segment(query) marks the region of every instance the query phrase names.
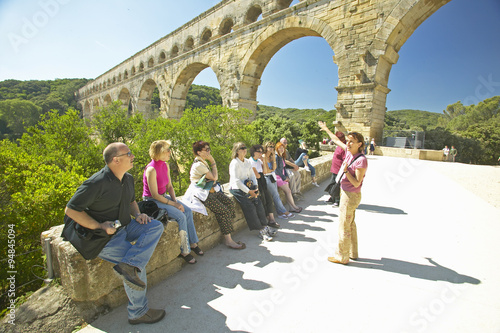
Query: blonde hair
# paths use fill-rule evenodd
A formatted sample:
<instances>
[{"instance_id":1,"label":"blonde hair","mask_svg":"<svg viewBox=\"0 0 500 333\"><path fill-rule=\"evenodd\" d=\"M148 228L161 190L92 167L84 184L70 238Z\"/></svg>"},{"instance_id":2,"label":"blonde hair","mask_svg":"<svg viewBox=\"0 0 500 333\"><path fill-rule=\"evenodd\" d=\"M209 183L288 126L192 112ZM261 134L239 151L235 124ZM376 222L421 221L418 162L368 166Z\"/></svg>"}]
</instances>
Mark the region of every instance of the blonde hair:
<instances>
[{"instance_id":1,"label":"blonde hair","mask_svg":"<svg viewBox=\"0 0 500 333\"><path fill-rule=\"evenodd\" d=\"M152 159L157 161L162 153L166 151L170 148L171 144L171 141L167 140L158 140L153 142L150 146L149 150L149 154Z\"/></svg>"},{"instance_id":2,"label":"blonde hair","mask_svg":"<svg viewBox=\"0 0 500 333\"><path fill-rule=\"evenodd\" d=\"M234 159L238 157L238 152L242 147L246 147L246 144L242 142L238 142L233 145L231 156L233 160Z\"/></svg>"}]
</instances>

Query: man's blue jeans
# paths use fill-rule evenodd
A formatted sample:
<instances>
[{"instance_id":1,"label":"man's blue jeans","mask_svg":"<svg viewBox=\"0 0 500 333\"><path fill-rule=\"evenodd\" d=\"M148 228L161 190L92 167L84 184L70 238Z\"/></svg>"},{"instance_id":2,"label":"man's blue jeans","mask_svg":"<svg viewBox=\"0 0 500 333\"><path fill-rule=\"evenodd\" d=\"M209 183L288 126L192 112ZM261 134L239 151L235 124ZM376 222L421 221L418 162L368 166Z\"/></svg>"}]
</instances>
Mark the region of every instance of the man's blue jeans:
<instances>
[{"instance_id":1,"label":"man's blue jeans","mask_svg":"<svg viewBox=\"0 0 500 333\"><path fill-rule=\"evenodd\" d=\"M307 155L306 153L302 153L299 157L295 162L296 165L300 167L304 167L305 165L303 161L304 156ZM307 161L307 164L311 172L311 176L314 177L315 177L316 172L314 167Z\"/></svg>"},{"instance_id":2,"label":"man's blue jeans","mask_svg":"<svg viewBox=\"0 0 500 333\"><path fill-rule=\"evenodd\" d=\"M115 264L122 262L140 269L139 278L147 285L146 266L150 259L163 232L164 228L163 224L157 220L153 220L146 224L141 224L132 219L128 225L118 230L100 253L98 257ZM128 319L136 319L142 317L148 310L148 302L146 296L147 287L144 291L138 291L131 288L124 282L124 288L129 300L128 307ZM130 243L135 241L134 246Z\"/></svg>"}]
</instances>

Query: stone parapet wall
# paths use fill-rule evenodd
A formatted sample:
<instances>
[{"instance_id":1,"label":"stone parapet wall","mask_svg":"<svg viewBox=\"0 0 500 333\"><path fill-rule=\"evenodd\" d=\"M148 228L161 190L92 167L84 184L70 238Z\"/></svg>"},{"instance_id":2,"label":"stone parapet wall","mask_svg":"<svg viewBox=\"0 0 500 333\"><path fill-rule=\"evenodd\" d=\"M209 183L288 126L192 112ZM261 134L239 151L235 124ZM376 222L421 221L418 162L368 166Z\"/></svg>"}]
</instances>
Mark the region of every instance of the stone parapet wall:
<instances>
[{"instance_id":1,"label":"stone parapet wall","mask_svg":"<svg viewBox=\"0 0 500 333\"><path fill-rule=\"evenodd\" d=\"M85 260L68 241L64 241L60 236L64 225L60 225L43 232L41 236L42 244L45 244L45 239L51 238L50 247L55 277L59 278L60 282L68 296L75 301L82 302L92 302L95 307L108 307L113 308L127 301L121 280L112 273L113 264L98 258L91 260ZM180 254L180 240L178 234L178 225L174 222L170 222L165 226L165 230L150 261L147 266L148 276L148 285L153 285L162 281L181 269L185 261L177 256ZM221 243L222 235L214 214L210 210L207 216L194 212L194 221L199 239L200 248L209 249ZM316 168L318 181L326 179L330 176L331 154L312 159L310 163ZM235 200L236 216L233 222L235 232L248 227L240 207ZM305 191L312 187L310 173L301 168L301 190ZM280 191L284 204L286 201L284 194ZM224 189L229 190L229 184L225 184Z\"/></svg>"},{"instance_id":2,"label":"stone parapet wall","mask_svg":"<svg viewBox=\"0 0 500 333\"><path fill-rule=\"evenodd\" d=\"M442 161L443 157L443 150L415 149L398 148L390 147L376 146L375 148L374 155L386 156L417 159L436 161ZM320 144L320 151L334 151L337 145Z\"/></svg>"}]
</instances>

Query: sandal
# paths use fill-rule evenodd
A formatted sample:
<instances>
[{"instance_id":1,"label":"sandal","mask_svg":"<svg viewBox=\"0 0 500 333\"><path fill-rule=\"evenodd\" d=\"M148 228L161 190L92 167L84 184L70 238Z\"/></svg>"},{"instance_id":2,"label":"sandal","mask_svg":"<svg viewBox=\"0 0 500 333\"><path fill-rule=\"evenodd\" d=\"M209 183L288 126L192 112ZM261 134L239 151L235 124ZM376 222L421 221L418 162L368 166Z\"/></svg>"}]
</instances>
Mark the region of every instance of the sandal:
<instances>
[{"instance_id":1,"label":"sandal","mask_svg":"<svg viewBox=\"0 0 500 333\"><path fill-rule=\"evenodd\" d=\"M198 255L201 256L205 255L204 254L204 253L200 248L198 245L197 247L193 248L190 249Z\"/></svg>"},{"instance_id":2,"label":"sandal","mask_svg":"<svg viewBox=\"0 0 500 333\"><path fill-rule=\"evenodd\" d=\"M290 210L296 213L300 213L302 210L301 206L300 208L299 206L298 209L292 210Z\"/></svg>"},{"instance_id":3,"label":"sandal","mask_svg":"<svg viewBox=\"0 0 500 333\"><path fill-rule=\"evenodd\" d=\"M228 245L226 245L228 248L236 250L242 250L246 248L246 244L239 241L237 242L236 243L242 246L238 247L232 247Z\"/></svg>"},{"instance_id":4,"label":"sandal","mask_svg":"<svg viewBox=\"0 0 500 333\"><path fill-rule=\"evenodd\" d=\"M181 254L179 254L179 258L180 257L185 260L188 264L195 264L197 262L194 257L190 254L189 254L185 256L184 256ZM194 262L191 261L194 260Z\"/></svg>"}]
</instances>

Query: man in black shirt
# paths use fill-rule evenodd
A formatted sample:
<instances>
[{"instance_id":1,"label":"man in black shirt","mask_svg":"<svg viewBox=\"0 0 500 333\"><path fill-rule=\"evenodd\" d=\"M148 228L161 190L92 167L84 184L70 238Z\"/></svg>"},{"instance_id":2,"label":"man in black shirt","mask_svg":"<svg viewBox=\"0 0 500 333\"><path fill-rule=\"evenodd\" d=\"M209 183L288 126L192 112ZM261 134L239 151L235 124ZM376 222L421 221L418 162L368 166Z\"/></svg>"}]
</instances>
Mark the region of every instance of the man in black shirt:
<instances>
[{"instance_id":1,"label":"man in black shirt","mask_svg":"<svg viewBox=\"0 0 500 333\"><path fill-rule=\"evenodd\" d=\"M128 311L129 323L133 324L157 322L165 316L165 311L161 309L149 309L146 294L147 281L145 268L163 232L163 224L157 220L153 220L145 214L140 213L135 197L133 176L126 172L133 167L134 156L126 145L122 143L112 143L106 147L103 153L106 166L92 176L81 185L68 203L65 211L66 215L82 226L91 229L104 229L108 235L114 235L100 253L99 257L115 264L113 270L122 279L129 300ZM119 220L122 226L116 230L114 220Z\"/></svg>"}]
</instances>

